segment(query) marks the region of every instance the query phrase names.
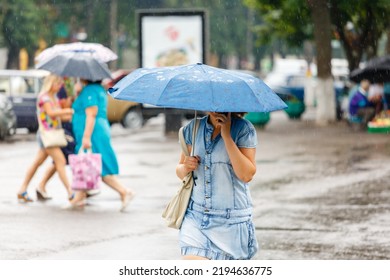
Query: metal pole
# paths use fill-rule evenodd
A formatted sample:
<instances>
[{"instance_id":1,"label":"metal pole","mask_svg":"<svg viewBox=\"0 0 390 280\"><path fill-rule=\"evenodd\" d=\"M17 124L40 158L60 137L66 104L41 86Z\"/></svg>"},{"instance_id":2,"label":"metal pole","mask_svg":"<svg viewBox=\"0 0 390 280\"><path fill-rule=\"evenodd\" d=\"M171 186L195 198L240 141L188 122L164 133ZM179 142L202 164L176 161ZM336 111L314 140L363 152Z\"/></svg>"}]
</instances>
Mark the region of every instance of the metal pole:
<instances>
[{"instance_id":1,"label":"metal pole","mask_svg":"<svg viewBox=\"0 0 390 280\"><path fill-rule=\"evenodd\" d=\"M196 137L197 130L196 128L197 116L197 112L195 109L194 116L194 124L192 134L192 145L191 154L189 155L194 156L195 147Z\"/></svg>"},{"instance_id":2,"label":"metal pole","mask_svg":"<svg viewBox=\"0 0 390 280\"><path fill-rule=\"evenodd\" d=\"M118 44L117 31L117 19L118 5L118 1L116 0L111 0L110 11L110 46L114 53L118 53L118 49L117 42ZM113 61L109 63L112 69L117 69L117 61Z\"/></svg>"}]
</instances>

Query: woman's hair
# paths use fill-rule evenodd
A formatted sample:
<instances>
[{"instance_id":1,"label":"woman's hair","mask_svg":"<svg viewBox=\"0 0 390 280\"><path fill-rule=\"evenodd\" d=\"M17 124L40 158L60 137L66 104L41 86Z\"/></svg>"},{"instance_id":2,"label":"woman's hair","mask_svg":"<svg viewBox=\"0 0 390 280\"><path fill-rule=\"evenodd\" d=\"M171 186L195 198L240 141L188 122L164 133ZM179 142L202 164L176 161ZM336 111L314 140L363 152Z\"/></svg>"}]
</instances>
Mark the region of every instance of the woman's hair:
<instances>
[{"instance_id":1,"label":"woman's hair","mask_svg":"<svg viewBox=\"0 0 390 280\"><path fill-rule=\"evenodd\" d=\"M54 74L49 74L51 75L46 76L43 83L41 92L50 92L52 88L55 83L60 82L62 81L62 77L58 76Z\"/></svg>"},{"instance_id":2,"label":"woman's hair","mask_svg":"<svg viewBox=\"0 0 390 280\"><path fill-rule=\"evenodd\" d=\"M244 118L244 116L248 113L246 112L232 112L231 115L232 119L233 117L236 118Z\"/></svg>"},{"instance_id":3,"label":"woman's hair","mask_svg":"<svg viewBox=\"0 0 390 280\"><path fill-rule=\"evenodd\" d=\"M101 84L102 82L102 80L93 81L91 80L84 80L86 84Z\"/></svg>"}]
</instances>

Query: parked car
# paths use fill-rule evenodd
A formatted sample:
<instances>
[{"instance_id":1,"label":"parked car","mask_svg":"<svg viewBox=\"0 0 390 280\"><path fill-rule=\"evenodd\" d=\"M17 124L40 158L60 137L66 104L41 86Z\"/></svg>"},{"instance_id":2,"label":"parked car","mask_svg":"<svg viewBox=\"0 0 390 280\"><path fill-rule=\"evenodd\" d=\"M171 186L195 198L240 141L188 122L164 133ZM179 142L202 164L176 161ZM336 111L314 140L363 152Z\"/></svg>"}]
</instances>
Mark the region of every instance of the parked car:
<instances>
[{"instance_id":1,"label":"parked car","mask_svg":"<svg viewBox=\"0 0 390 280\"><path fill-rule=\"evenodd\" d=\"M281 97L285 101L295 103L301 103L301 105L296 104L296 108L300 107L299 108L300 114L296 115L298 113L292 113L294 118L299 118L302 113L303 113L305 109L304 102L304 82L300 83L296 81L304 81L305 76L301 75L292 75L287 77L287 81L286 85L282 86L275 86L270 88ZM341 83L336 83L335 81L334 86L336 102L336 115L338 120L342 119L344 114L342 105L343 99L347 94L348 89ZM290 116L289 112L289 108L286 109L286 113ZM297 108L293 110L298 110Z\"/></svg>"},{"instance_id":2,"label":"parked car","mask_svg":"<svg viewBox=\"0 0 390 280\"><path fill-rule=\"evenodd\" d=\"M7 136L10 136L15 134L16 130L16 117L11 101L4 95L5 94L0 92L0 141L4 140Z\"/></svg>"},{"instance_id":3,"label":"parked car","mask_svg":"<svg viewBox=\"0 0 390 280\"><path fill-rule=\"evenodd\" d=\"M111 124L116 123L120 123L123 127L131 129L141 128L145 123L149 119L156 116L162 112L163 112L163 109L158 107L147 107L143 104L135 102L118 100L113 98L108 94L108 100L107 115L108 119ZM107 89L113 86L123 78L133 71L122 69L112 72L112 79L106 79L102 81L103 86Z\"/></svg>"},{"instance_id":4,"label":"parked car","mask_svg":"<svg viewBox=\"0 0 390 280\"><path fill-rule=\"evenodd\" d=\"M285 110L289 117L295 118L299 118L305 109L304 98L307 64L304 60L277 60L275 70L269 73L265 79L265 83L273 89L284 101L288 102L289 107ZM332 71L334 78L334 86L336 102L336 113L337 119L341 120L344 114L342 105L343 99L347 94L349 85L348 80L348 74L349 70L343 60L333 59L332 62ZM316 82L316 76L315 78L316 71L315 64L311 68L311 73L314 75L313 79L314 85Z\"/></svg>"},{"instance_id":5,"label":"parked car","mask_svg":"<svg viewBox=\"0 0 390 280\"><path fill-rule=\"evenodd\" d=\"M38 127L36 112L36 101L44 79L49 73L48 71L40 70L0 70L0 91L11 101L16 117L16 128L26 128L31 132L37 131Z\"/></svg>"}]
</instances>

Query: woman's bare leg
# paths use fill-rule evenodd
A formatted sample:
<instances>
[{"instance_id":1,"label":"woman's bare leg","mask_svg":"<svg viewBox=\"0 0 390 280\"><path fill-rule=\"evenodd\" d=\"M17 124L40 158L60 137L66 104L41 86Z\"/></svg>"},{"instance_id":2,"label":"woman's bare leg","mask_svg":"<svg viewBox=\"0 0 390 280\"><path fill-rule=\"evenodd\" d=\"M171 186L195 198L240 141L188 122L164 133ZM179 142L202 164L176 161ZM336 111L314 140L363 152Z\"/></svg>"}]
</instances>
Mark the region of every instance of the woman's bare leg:
<instances>
[{"instance_id":1,"label":"woman's bare leg","mask_svg":"<svg viewBox=\"0 0 390 280\"><path fill-rule=\"evenodd\" d=\"M48 182L52 177L55 173L56 171L56 167L54 163L52 165L47 168L45 172L43 177L38 186L38 189L42 192L46 193L46 186Z\"/></svg>"},{"instance_id":2,"label":"woman's bare leg","mask_svg":"<svg viewBox=\"0 0 390 280\"><path fill-rule=\"evenodd\" d=\"M46 150L49 155L53 160L55 165L55 167L61 180L65 187L69 198L72 194L72 192L69 181L67 177L65 168L66 164L66 160L64 155L60 148L56 147L54 148L47 148Z\"/></svg>"},{"instance_id":3,"label":"woman's bare leg","mask_svg":"<svg viewBox=\"0 0 390 280\"><path fill-rule=\"evenodd\" d=\"M125 211L127 206L134 196L135 192L130 189L125 188L120 182L115 175L107 175L103 177L102 178L103 182L119 193L121 198L122 204L121 211Z\"/></svg>"},{"instance_id":4,"label":"woman's bare leg","mask_svg":"<svg viewBox=\"0 0 390 280\"><path fill-rule=\"evenodd\" d=\"M84 206L84 202L86 198L86 192L82 191L76 191L75 196L71 201L70 200L71 205L76 206Z\"/></svg>"},{"instance_id":5,"label":"woman's bare leg","mask_svg":"<svg viewBox=\"0 0 390 280\"><path fill-rule=\"evenodd\" d=\"M103 177L102 176L102 181L110 187L119 193L122 199L127 194L127 190L119 181L114 175L107 175Z\"/></svg>"},{"instance_id":6,"label":"woman's bare leg","mask_svg":"<svg viewBox=\"0 0 390 280\"><path fill-rule=\"evenodd\" d=\"M46 159L48 155L45 150L46 149L40 149L37 154L32 164L28 169L21 187L20 186L19 192L20 194L26 192L29 184L36 172L39 167Z\"/></svg>"}]
</instances>

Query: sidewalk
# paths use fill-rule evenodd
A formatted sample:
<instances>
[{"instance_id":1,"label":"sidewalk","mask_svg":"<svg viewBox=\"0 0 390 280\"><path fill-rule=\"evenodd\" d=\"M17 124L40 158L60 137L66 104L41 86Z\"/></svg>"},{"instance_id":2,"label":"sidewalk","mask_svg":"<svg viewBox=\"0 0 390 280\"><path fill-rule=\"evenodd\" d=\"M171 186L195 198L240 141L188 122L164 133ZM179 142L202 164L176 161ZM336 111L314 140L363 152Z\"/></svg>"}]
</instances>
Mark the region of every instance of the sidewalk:
<instances>
[{"instance_id":1,"label":"sidewalk","mask_svg":"<svg viewBox=\"0 0 390 280\"><path fill-rule=\"evenodd\" d=\"M258 128L257 173L251 184L256 232L261 248L255 259L390 259L390 139L388 135L353 132L343 122L327 127L315 127L313 111L308 110L301 121L289 120L283 111L272 113L270 123L263 129ZM158 118L148 123L143 129L131 134L118 127L112 127L113 142L121 168L121 182L136 189L137 195L126 213L119 213L120 202L115 192L104 186L100 195L91 198L89 206L83 211L67 211L60 208L66 203L65 192L57 177L49 184L49 191L55 199L44 204L36 202L30 205L17 205L15 195L26 165L35 153L35 141L29 141L22 144L23 150L0 147L2 155L9 160L0 162L0 209L0 221L2 228L0 238L0 259L90 259L167 260L180 258L177 231L166 227L161 217L161 213L166 203L176 190L179 183L174 170L179 157L180 148L176 138L163 136L163 119ZM32 194L40 176L38 174L30 188Z\"/></svg>"}]
</instances>

